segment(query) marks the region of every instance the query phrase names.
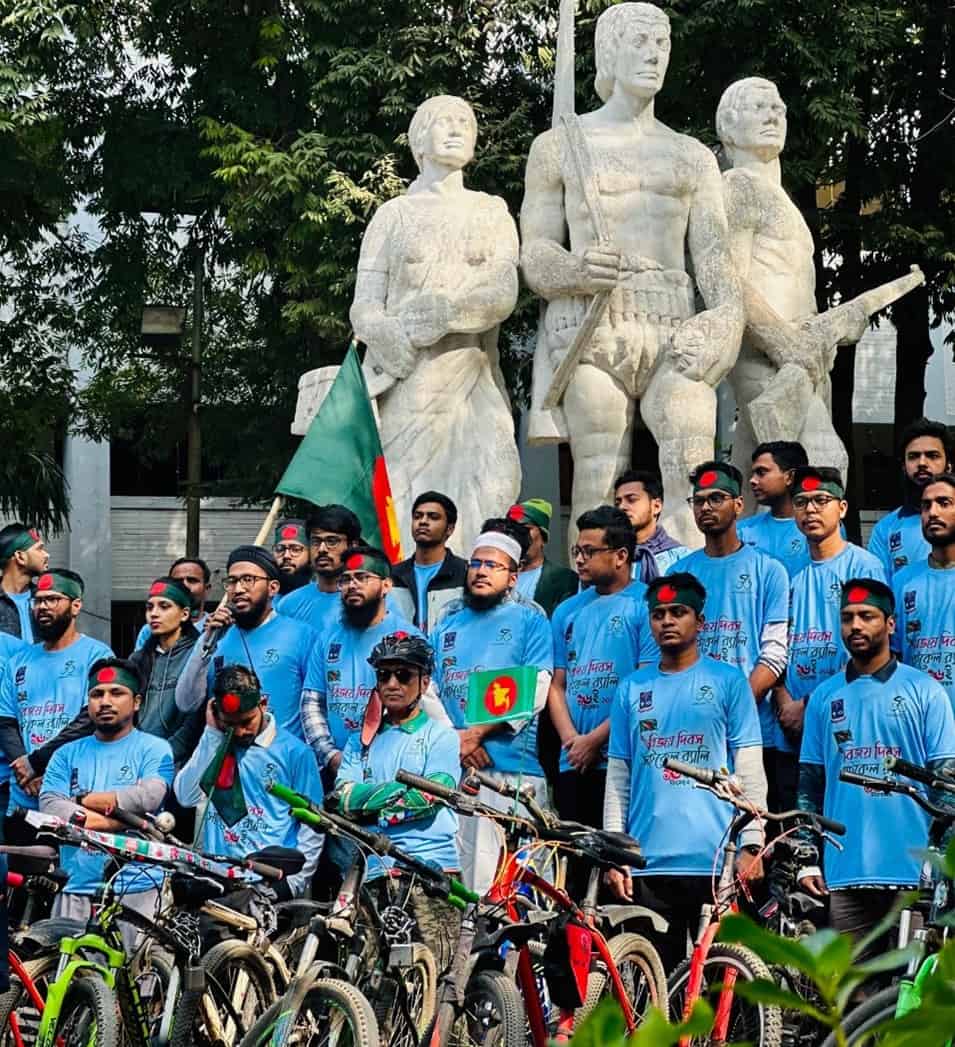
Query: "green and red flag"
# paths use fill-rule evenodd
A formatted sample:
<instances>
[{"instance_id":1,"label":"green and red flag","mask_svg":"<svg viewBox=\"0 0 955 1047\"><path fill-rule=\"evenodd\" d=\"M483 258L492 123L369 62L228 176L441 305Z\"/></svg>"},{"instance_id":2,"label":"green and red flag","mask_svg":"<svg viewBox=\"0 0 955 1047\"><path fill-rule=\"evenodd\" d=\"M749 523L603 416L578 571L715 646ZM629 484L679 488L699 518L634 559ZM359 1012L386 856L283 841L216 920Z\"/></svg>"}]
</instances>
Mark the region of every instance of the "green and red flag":
<instances>
[{"instance_id":1,"label":"green and red flag","mask_svg":"<svg viewBox=\"0 0 955 1047\"><path fill-rule=\"evenodd\" d=\"M393 564L402 558L400 533L395 513L391 489L376 422L354 341L335 380L289 465L276 487L276 493L306 500L314 504L338 503L347 506L359 517L364 541L382 549Z\"/></svg>"},{"instance_id":2,"label":"green and red flag","mask_svg":"<svg viewBox=\"0 0 955 1047\"><path fill-rule=\"evenodd\" d=\"M475 671L469 675L466 719L467 725L478 725L526 718L533 715L537 676L537 667L523 666L494 670Z\"/></svg>"}]
</instances>

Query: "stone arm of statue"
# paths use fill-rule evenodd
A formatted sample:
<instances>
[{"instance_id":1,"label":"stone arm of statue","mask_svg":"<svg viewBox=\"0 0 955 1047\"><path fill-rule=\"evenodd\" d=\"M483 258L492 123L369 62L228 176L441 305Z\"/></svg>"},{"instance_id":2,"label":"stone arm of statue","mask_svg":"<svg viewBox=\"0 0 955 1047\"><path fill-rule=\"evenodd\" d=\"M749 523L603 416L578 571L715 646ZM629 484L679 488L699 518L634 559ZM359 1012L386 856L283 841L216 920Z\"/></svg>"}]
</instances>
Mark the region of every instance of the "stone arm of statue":
<instances>
[{"instance_id":1,"label":"stone arm of statue","mask_svg":"<svg viewBox=\"0 0 955 1047\"><path fill-rule=\"evenodd\" d=\"M704 380L714 387L736 362L743 330L743 308L741 287L730 253L730 244L719 170L714 156L702 146L698 146L698 178L689 213L688 241L696 282L707 308L682 323L674 335L673 343L677 370L692 380Z\"/></svg>"}]
</instances>

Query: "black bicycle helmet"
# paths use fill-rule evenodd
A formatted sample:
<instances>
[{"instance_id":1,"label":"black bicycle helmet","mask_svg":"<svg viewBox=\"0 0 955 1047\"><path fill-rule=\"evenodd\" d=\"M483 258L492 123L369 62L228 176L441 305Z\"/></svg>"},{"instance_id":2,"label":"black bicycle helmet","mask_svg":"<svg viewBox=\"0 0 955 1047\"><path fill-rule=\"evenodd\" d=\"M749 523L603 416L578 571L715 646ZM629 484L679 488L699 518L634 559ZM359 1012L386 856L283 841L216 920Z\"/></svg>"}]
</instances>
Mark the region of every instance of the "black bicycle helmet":
<instances>
[{"instance_id":1,"label":"black bicycle helmet","mask_svg":"<svg viewBox=\"0 0 955 1047\"><path fill-rule=\"evenodd\" d=\"M434 668L433 648L423 637L405 632L399 631L386 636L376 644L367 660L374 668L383 662L399 662L411 665L424 673L431 674Z\"/></svg>"}]
</instances>

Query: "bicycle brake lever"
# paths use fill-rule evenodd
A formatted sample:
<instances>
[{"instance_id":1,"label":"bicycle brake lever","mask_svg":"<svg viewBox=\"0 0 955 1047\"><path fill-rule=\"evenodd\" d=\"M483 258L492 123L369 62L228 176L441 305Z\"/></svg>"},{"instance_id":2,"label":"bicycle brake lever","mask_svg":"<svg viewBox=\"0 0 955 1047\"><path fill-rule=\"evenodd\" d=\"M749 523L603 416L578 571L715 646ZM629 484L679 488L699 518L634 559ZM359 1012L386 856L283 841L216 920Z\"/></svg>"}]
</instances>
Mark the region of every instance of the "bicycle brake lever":
<instances>
[{"instance_id":1,"label":"bicycle brake lever","mask_svg":"<svg viewBox=\"0 0 955 1047\"><path fill-rule=\"evenodd\" d=\"M841 842L828 832L822 832L821 835L823 840L833 845L840 852L844 850L844 844Z\"/></svg>"}]
</instances>

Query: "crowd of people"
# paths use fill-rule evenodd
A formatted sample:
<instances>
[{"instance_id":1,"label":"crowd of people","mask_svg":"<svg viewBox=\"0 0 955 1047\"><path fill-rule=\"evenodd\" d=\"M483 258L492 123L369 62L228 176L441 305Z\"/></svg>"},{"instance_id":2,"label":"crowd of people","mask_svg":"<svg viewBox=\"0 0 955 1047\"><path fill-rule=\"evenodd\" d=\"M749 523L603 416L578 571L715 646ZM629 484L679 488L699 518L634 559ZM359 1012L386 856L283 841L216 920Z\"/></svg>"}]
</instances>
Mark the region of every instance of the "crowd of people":
<instances>
[{"instance_id":1,"label":"crowd of people","mask_svg":"<svg viewBox=\"0 0 955 1047\"><path fill-rule=\"evenodd\" d=\"M413 504L414 554L398 565L363 540L357 515L344 505L314 506L304 519L281 519L270 546L239 545L225 564L225 601L212 611L210 567L199 558L180 557L145 592L145 621L133 651L118 654L78 630L85 586L77 573L52 566L39 531L18 523L0 529L0 797L7 843L30 843L32 831L17 810L35 808L103 830L123 830L113 813L173 811L180 836L215 854L245 856L269 845L295 846L306 857L302 870L273 888L283 898L326 888L351 860L347 847L296 821L267 788L275 781L394 837L402 847L486 891L494 876L499 842L488 819L458 817L428 794L397 783L399 768L450 786L470 767L526 788L563 818L630 834L639 841L647 867L608 874L606 890L650 906L670 921L658 945L667 965L685 955L732 812L664 765L665 759L734 772L750 801L774 811L810 809L847 824L843 849L808 850L798 880L811 895L828 896L831 926L858 934L877 923L904 889L918 883L928 820L904 797L873 794L839 781L840 770L882 775L884 755L955 770L955 481L952 444L945 426L922 419L903 438L904 503L877 523L866 550L845 540L846 492L838 470L809 462L799 443L777 442L756 447L748 483L760 511L744 519L744 476L725 461L702 462L693 470L691 506L704 546L690 553L661 528L663 485L650 471L630 470L616 479L613 504L597 506L577 518L571 571L545 558L553 507L534 497L486 520L466 559L453 552L457 507L440 491L421 492ZM518 719L469 719L469 681L477 671L534 669L532 704ZM60 859L70 876L57 911L82 916L102 886L104 858L71 850ZM753 823L739 841L738 872L755 883L763 876L764 829ZM449 960L455 918L450 908L445 923L421 906L436 955ZM126 904L155 905L156 883L131 873ZM500 808L502 795L483 787L480 799Z\"/></svg>"}]
</instances>

